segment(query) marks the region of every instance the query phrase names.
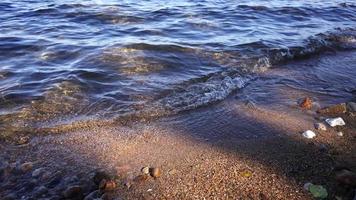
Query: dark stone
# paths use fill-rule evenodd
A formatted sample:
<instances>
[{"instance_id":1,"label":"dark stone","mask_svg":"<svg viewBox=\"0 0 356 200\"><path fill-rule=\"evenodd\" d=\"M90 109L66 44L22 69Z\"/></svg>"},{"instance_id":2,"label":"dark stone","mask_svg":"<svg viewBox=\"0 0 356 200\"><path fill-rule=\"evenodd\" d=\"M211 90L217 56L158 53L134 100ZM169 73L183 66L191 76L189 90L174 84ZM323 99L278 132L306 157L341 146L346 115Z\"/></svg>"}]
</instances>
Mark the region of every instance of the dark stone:
<instances>
[{"instance_id":1,"label":"dark stone","mask_svg":"<svg viewBox=\"0 0 356 200\"><path fill-rule=\"evenodd\" d=\"M65 198L70 199L82 199L84 197L83 192L83 190L81 186L75 185L76 186L71 186L66 189L63 194Z\"/></svg>"},{"instance_id":2,"label":"dark stone","mask_svg":"<svg viewBox=\"0 0 356 200\"><path fill-rule=\"evenodd\" d=\"M93 172L91 176L93 181L96 185L99 185L102 180L105 179L110 179L110 177L105 171L101 170L97 170Z\"/></svg>"},{"instance_id":3,"label":"dark stone","mask_svg":"<svg viewBox=\"0 0 356 200\"><path fill-rule=\"evenodd\" d=\"M347 105L347 110L350 112L356 112L356 102L348 102Z\"/></svg>"}]
</instances>

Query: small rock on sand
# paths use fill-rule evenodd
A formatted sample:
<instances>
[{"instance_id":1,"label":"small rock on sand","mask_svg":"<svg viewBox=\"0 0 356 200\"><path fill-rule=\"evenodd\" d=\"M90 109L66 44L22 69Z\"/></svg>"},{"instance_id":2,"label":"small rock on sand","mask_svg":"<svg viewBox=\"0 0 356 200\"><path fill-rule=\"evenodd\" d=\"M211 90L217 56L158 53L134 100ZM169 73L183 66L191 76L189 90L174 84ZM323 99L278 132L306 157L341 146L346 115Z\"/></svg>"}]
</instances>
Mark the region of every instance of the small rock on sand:
<instances>
[{"instance_id":1,"label":"small rock on sand","mask_svg":"<svg viewBox=\"0 0 356 200\"><path fill-rule=\"evenodd\" d=\"M316 130L325 131L327 130L326 126L324 125L326 124L320 123L315 123L314 126Z\"/></svg>"},{"instance_id":2,"label":"small rock on sand","mask_svg":"<svg viewBox=\"0 0 356 200\"><path fill-rule=\"evenodd\" d=\"M145 174L149 174L150 172L150 171L149 167L143 167L141 170L142 173Z\"/></svg>"},{"instance_id":3,"label":"small rock on sand","mask_svg":"<svg viewBox=\"0 0 356 200\"><path fill-rule=\"evenodd\" d=\"M16 144L19 145L23 145L28 143L30 139L28 136L19 136L16 141Z\"/></svg>"},{"instance_id":4,"label":"small rock on sand","mask_svg":"<svg viewBox=\"0 0 356 200\"><path fill-rule=\"evenodd\" d=\"M150 168L150 175L155 178L159 178L161 175L161 170L158 168Z\"/></svg>"},{"instance_id":5,"label":"small rock on sand","mask_svg":"<svg viewBox=\"0 0 356 200\"><path fill-rule=\"evenodd\" d=\"M340 117L336 117L338 118L329 118L325 120L327 124L328 123L331 127L339 126L341 126L345 125L345 124L344 120Z\"/></svg>"},{"instance_id":6,"label":"small rock on sand","mask_svg":"<svg viewBox=\"0 0 356 200\"><path fill-rule=\"evenodd\" d=\"M343 136L343 132L337 132L337 135L341 137Z\"/></svg>"},{"instance_id":7,"label":"small rock on sand","mask_svg":"<svg viewBox=\"0 0 356 200\"><path fill-rule=\"evenodd\" d=\"M309 130L305 131L302 135L303 135L303 137L310 139L314 138L316 135L313 131Z\"/></svg>"}]
</instances>

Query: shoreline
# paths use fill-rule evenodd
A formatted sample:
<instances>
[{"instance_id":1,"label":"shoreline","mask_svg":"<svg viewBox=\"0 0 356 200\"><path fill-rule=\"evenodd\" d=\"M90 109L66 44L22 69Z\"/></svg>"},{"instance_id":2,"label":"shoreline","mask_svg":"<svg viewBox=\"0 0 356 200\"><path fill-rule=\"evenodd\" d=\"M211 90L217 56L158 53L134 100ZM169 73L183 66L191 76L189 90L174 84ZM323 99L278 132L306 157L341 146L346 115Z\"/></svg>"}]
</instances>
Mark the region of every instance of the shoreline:
<instances>
[{"instance_id":1,"label":"shoreline","mask_svg":"<svg viewBox=\"0 0 356 200\"><path fill-rule=\"evenodd\" d=\"M306 82L299 73L302 69L291 70L283 68L269 71L267 76L273 75L270 79L263 77L259 80L221 102L176 115L148 122L139 122L126 125L92 127L88 130L64 131L66 133L37 135L20 145L4 142L0 142L1 184L0 196L9 199L27 198L37 199L48 197L52 199L82 199L87 196L87 200L96 197L106 199L313 199L311 193L303 189L304 184L310 183L321 185L327 189L329 200L341 195L353 198L352 190L347 193L337 186L334 169L342 166L356 173L356 148L355 144L356 134L356 116L354 112L327 113L321 114L316 112L319 108L354 100L348 97L334 97L280 84L271 85L269 81L277 80L274 76L295 76ZM325 121L324 117L341 117L347 122L345 126L332 128L328 126L326 131L315 130L314 123ZM162 173L158 179L141 173L142 167L158 167ZM98 171L104 171L108 178L116 183L104 182L104 186L93 181L93 173L98 175ZM310 96L313 102L311 109L301 109L297 100ZM303 138L302 133L309 129L316 133L316 137L312 139ZM343 136L337 135L341 131Z\"/></svg>"},{"instance_id":2,"label":"shoreline","mask_svg":"<svg viewBox=\"0 0 356 200\"><path fill-rule=\"evenodd\" d=\"M89 177L92 171L99 168L116 177L118 182L117 188L112 192L107 193L114 199L117 197L125 199L181 199L210 198L229 199L236 198L247 199L312 199L309 193L303 190L303 183L310 182L325 186L331 196L335 196L336 186L331 174L334 167L343 165L355 170L353 154L356 150L353 146L355 138L354 126L349 125L356 120L354 116L350 118L345 114L341 114L346 120L347 126L342 128L344 136L340 137L336 135L336 129L328 127L328 131L317 132L317 137L311 140L303 138L298 130L312 128L315 116L311 116L304 111L296 111L292 114L282 113L254 108L242 105L236 108L239 112L248 113L255 121L254 125L269 133L267 137L243 138L227 138L228 131L221 130L221 138L202 138L198 135L193 136L185 133L175 127L168 128L160 123L154 123L150 125L137 125L133 127L102 128L89 132L76 132L58 135L39 136L32 139L28 145L20 146L2 146L3 154L7 151L10 161L29 161L34 163L34 168L44 167L53 174L61 174L63 181L68 177L78 176L82 178ZM134 179L141 174L140 169L146 166L159 167L162 171L162 177L155 179L151 178L138 182ZM286 120L279 125L281 119Z\"/></svg>"}]
</instances>

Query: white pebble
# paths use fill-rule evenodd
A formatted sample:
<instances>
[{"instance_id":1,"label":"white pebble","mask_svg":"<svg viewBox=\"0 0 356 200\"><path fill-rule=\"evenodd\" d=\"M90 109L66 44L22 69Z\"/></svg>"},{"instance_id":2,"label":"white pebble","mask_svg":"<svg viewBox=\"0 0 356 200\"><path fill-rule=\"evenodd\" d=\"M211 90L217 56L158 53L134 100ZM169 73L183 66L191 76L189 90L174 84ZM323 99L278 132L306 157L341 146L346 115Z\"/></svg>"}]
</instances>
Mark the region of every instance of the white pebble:
<instances>
[{"instance_id":1,"label":"white pebble","mask_svg":"<svg viewBox=\"0 0 356 200\"><path fill-rule=\"evenodd\" d=\"M340 126L346 125L345 124L344 120L340 117L336 117L338 118L329 118L325 120L331 127Z\"/></svg>"},{"instance_id":2,"label":"white pebble","mask_svg":"<svg viewBox=\"0 0 356 200\"><path fill-rule=\"evenodd\" d=\"M313 131L309 130L305 131L302 135L306 138L311 139L315 137L316 135Z\"/></svg>"},{"instance_id":3,"label":"white pebble","mask_svg":"<svg viewBox=\"0 0 356 200\"><path fill-rule=\"evenodd\" d=\"M341 137L343 136L343 132L337 132L337 135Z\"/></svg>"}]
</instances>

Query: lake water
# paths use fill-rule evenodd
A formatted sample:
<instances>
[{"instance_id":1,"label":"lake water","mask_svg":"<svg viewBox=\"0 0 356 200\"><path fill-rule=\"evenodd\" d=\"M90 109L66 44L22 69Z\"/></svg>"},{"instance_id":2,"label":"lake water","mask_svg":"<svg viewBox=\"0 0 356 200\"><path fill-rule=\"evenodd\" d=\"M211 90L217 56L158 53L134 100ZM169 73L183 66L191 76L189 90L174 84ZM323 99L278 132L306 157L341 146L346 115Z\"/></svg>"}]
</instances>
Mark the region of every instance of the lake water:
<instances>
[{"instance_id":1,"label":"lake water","mask_svg":"<svg viewBox=\"0 0 356 200\"><path fill-rule=\"evenodd\" d=\"M244 88L248 84L270 69L292 61L332 51L352 51L356 49L356 5L354 1L328 0L319 0L290 1L284 0L230 1L194 0L164 1L160 0L142 1L138 0L116 1L97 0L93 1L75 0L21 0L15 1L1 0L0 8L0 127L41 127L56 124L64 124L82 120L110 119L125 120L165 116L215 103ZM355 81L337 81L347 92L355 89ZM347 70L336 73L347 74ZM352 78L344 76L340 79Z\"/></svg>"}]
</instances>

